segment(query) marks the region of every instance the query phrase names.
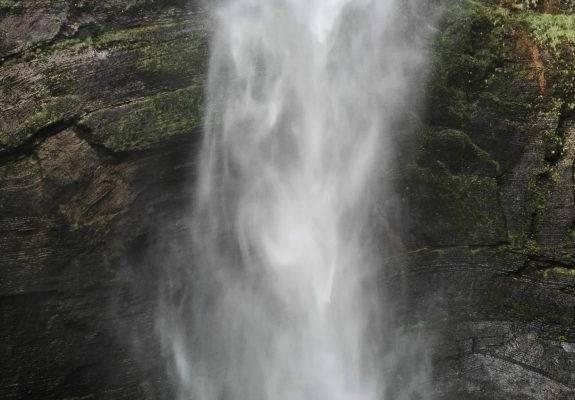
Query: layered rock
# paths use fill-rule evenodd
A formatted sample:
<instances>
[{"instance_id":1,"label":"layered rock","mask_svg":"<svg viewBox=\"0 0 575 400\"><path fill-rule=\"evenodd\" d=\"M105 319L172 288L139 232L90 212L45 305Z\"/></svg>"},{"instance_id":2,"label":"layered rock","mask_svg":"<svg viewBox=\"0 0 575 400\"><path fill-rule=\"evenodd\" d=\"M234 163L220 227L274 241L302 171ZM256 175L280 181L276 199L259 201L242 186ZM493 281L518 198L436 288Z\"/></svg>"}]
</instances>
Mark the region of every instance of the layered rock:
<instances>
[{"instance_id":1,"label":"layered rock","mask_svg":"<svg viewBox=\"0 0 575 400\"><path fill-rule=\"evenodd\" d=\"M158 273L168 254L176 261L185 252L187 208L193 186L194 152L199 140L207 57L208 19L200 6L179 0L22 1L0 0L0 360L0 397L8 399L84 398L113 399L171 398L154 326ZM415 134L401 139L394 181L402 215L388 221L395 253L385 282L406 296L396 307L406 330L418 331L428 338L434 366L433 389L436 399L570 399L575 397L575 221L573 167L575 156L574 5L572 1L452 1L447 4L437 37L428 87L427 113Z\"/></svg>"},{"instance_id":2,"label":"layered rock","mask_svg":"<svg viewBox=\"0 0 575 400\"><path fill-rule=\"evenodd\" d=\"M170 398L155 329L156 287L157 270L149 262L148 251L157 241L161 225L164 244L185 236L183 226L192 178L193 151L199 139L207 56L207 21L200 7L180 1L141 1L128 2L0 1L0 294L0 382L1 399L93 398L104 399Z\"/></svg>"},{"instance_id":3,"label":"layered rock","mask_svg":"<svg viewBox=\"0 0 575 400\"><path fill-rule=\"evenodd\" d=\"M435 393L438 399L569 399L575 397L575 236L574 177L575 105L574 100L575 20L572 1L517 1L485 2L455 1L448 4L438 33L428 91L427 116L417 135L404 145L401 164L406 173L400 173L397 183L409 225L395 228L403 233L404 245L409 249L403 260L410 301L404 311L411 313L409 320L437 342L429 344L433 348Z\"/></svg>"}]
</instances>

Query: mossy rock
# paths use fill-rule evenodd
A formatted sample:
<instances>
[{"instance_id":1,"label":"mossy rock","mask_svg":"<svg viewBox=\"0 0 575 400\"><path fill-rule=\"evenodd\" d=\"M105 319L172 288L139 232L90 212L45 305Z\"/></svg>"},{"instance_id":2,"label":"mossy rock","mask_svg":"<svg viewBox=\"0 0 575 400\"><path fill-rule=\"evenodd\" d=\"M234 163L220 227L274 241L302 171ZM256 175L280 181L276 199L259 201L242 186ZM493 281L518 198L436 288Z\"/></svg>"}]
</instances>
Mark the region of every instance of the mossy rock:
<instances>
[{"instance_id":1,"label":"mossy rock","mask_svg":"<svg viewBox=\"0 0 575 400\"><path fill-rule=\"evenodd\" d=\"M0 152L12 150L28 140L40 130L59 122L74 115L80 106L80 100L78 96L70 95L50 98L35 111L25 118L17 130L10 132L11 131L0 132Z\"/></svg>"},{"instance_id":2,"label":"mossy rock","mask_svg":"<svg viewBox=\"0 0 575 400\"><path fill-rule=\"evenodd\" d=\"M28 156L0 165L0 201L1 207L4 217L9 216L8 220L16 222L17 216L30 214L31 210L35 212L42 209L44 198L44 194L42 190L42 172L38 162L34 157ZM6 219L2 222L6 225ZM8 227L3 226L4 230Z\"/></svg>"},{"instance_id":3,"label":"mossy rock","mask_svg":"<svg viewBox=\"0 0 575 400\"><path fill-rule=\"evenodd\" d=\"M448 169L450 173L459 174L459 173L485 175L494 177L498 175L499 169L498 163L491 158L489 154L474 143L465 132L452 129L427 129L424 134L419 152L418 163L419 166L431 168L440 168L444 167Z\"/></svg>"},{"instance_id":4,"label":"mossy rock","mask_svg":"<svg viewBox=\"0 0 575 400\"><path fill-rule=\"evenodd\" d=\"M188 85L197 84L203 84L207 70L208 54L208 42L206 33L194 32L177 40L145 46L136 49L135 56L135 69L138 75L149 78L169 80L171 79L176 80L185 78Z\"/></svg>"},{"instance_id":5,"label":"mossy rock","mask_svg":"<svg viewBox=\"0 0 575 400\"><path fill-rule=\"evenodd\" d=\"M128 104L95 112L84 118L79 123L80 127L86 130L92 141L96 142L114 151L125 151L142 149L174 137L189 134L196 131L201 125L203 113L203 86L193 87L163 93Z\"/></svg>"},{"instance_id":6,"label":"mossy rock","mask_svg":"<svg viewBox=\"0 0 575 400\"><path fill-rule=\"evenodd\" d=\"M564 62L573 58L568 53L573 50L572 45L575 41L575 16L564 14L549 14L533 11L513 11L489 2L482 3L469 1L456 3L446 11L434 49L433 70L430 82L431 113L430 118L434 125L465 129L477 108L492 107L504 117L516 119L525 117L537 106L553 105L553 96L545 96L548 85L552 85L559 74L563 75L560 85L564 87L569 84L571 76L567 70L574 69ZM564 61L562 65L554 65L555 59ZM560 57L553 57L553 52L561 52Z\"/></svg>"},{"instance_id":7,"label":"mossy rock","mask_svg":"<svg viewBox=\"0 0 575 400\"><path fill-rule=\"evenodd\" d=\"M514 16L517 21L525 26L526 29L539 45L555 49L562 44L571 43L575 43L575 15L563 14L557 14L541 13L529 11L520 13Z\"/></svg>"},{"instance_id":8,"label":"mossy rock","mask_svg":"<svg viewBox=\"0 0 575 400\"><path fill-rule=\"evenodd\" d=\"M429 118L433 125L464 129L467 125L476 108L472 95L483 87L485 79L494 68L498 55L491 47L492 41L490 37L494 27L486 12L486 8L477 3L471 2L464 2L455 4L447 9L440 25L441 32L438 36L433 50L432 69L429 86L429 101L434 107L430 107Z\"/></svg>"},{"instance_id":9,"label":"mossy rock","mask_svg":"<svg viewBox=\"0 0 575 400\"><path fill-rule=\"evenodd\" d=\"M22 1L16 0L0 0L0 12L8 12L21 9L22 5Z\"/></svg>"},{"instance_id":10,"label":"mossy rock","mask_svg":"<svg viewBox=\"0 0 575 400\"><path fill-rule=\"evenodd\" d=\"M178 83L180 87L203 83L207 72L208 54L208 36L206 32L190 30L187 21L174 21L168 20L121 30L111 30L103 31L96 27L84 27L75 37L58 41L47 46L28 51L23 55L23 59L48 59L56 54L60 57L64 57L68 54L90 54L95 50L106 54L106 58L115 59L127 59L130 69L126 72L141 80L154 82L173 81ZM63 81L60 86L56 80L60 78L52 78L51 87L56 91L62 85L64 90L69 88L73 82L75 77L68 75L59 79Z\"/></svg>"},{"instance_id":11,"label":"mossy rock","mask_svg":"<svg viewBox=\"0 0 575 400\"><path fill-rule=\"evenodd\" d=\"M208 35L204 32L191 30L185 21L161 20L146 25L111 31L83 30L75 37L25 51L21 56L10 60L0 67L0 73L4 72L2 92L17 106L0 116L0 152L17 148L46 127L72 119L76 120L83 115L111 108L120 103L134 103L163 92L175 92L180 89L194 87L194 91L201 93L206 80L208 56ZM20 70L29 71L23 79L18 75ZM201 105L195 104L190 109L193 114ZM194 92L193 99L200 99L200 95ZM27 80L29 76L39 77L33 81ZM61 63L69 58L75 62Z\"/></svg>"},{"instance_id":12,"label":"mossy rock","mask_svg":"<svg viewBox=\"0 0 575 400\"><path fill-rule=\"evenodd\" d=\"M443 170L437 167L433 169L411 166L408 171L407 188L404 194L412 212L412 216L417 219L420 231L416 233L417 241L425 245L476 245L499 244L507 241L506 224L500 201L499 185L496 178L471 174L453 174L445 168Z\"/></svg>"}]
</instances>

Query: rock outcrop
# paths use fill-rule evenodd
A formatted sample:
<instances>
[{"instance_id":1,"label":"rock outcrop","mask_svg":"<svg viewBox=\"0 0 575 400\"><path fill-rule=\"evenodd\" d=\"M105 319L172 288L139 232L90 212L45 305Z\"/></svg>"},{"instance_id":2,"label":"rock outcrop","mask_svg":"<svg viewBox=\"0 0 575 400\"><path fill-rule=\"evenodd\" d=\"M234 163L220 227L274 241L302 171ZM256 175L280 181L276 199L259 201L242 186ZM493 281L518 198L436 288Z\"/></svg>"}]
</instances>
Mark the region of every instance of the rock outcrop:
<instances>
[{"instance_id":1,"label":"rock outcrop","mask_svg":"<svg viewBox=\"0 0 575 400\"><path fill-rule=\"evenodd\" d=\"M0 399L144 399L171 398L155 333L156 275L145 254L156 242L160 225L166 242L182 236L186 207L190 197L194 149L199 140L207 57L207 20L204 12L186 1L0 1L0 359Z\"/></svg>"},{"instance_id":2,"label":"rock outcrop","mask_svg":"<svg viewBox=\"0 0 575 400\"><path fill-rule=\"evenodd\" d=\"M0 397L4 399L172 399L154 325L161 253L177 258L185 250L187 209L193 185L194 153L199 143L208 50L209 20L199 3L176 0L31 1L0 0L0 360ZM432 387L436 400L567 400L575 398L575 22L573 0L462 1L447 1L433 50L426 113L415 134L400 140L394 181L402 216L389 222L396 250L385 280L406 295L397 308L405 329L427 336L434 369Z\"/></svg>"},{"instance_id":3,"label":"rock outcrop","mask_svg":"<svg viewBox=\"0 0 575 400\"><path fill-rule=\"evenodd\" d=\"M575 123L575 18L572 1L452 1L446 6L434 50L425 117L417 135L404 144L396 186L406 214L396 230L401 232L406 250L401 262L410 301L405 306L409 321L432 339L436 399L542 400L575 398L575 205L574 201Z\"/></svg>"}]
</instances>

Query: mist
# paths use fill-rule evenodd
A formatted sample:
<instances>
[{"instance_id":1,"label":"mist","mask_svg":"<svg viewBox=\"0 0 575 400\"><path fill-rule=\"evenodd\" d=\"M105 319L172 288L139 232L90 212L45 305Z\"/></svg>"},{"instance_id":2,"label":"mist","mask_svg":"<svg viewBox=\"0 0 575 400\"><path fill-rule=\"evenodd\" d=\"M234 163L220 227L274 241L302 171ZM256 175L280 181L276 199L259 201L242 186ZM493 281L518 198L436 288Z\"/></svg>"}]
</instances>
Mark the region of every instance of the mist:
<instances>
[{"instance_id":1,"label":"mist","mask_svg":"<svg viewBox=\"0 0 575 400\"><path fill-rule=\"evenodd\" d=\"M376 205L394 194L384 176L393 159L394 143L407 114L418 109L414 95L425 70L425 29L415 29L418 4L403 1L333 0L237 0L223 2L212 8L215 27L211 50L208 102L198 175L189 223L192 255L184 267L172 271L169 285L164 290L157 324L170 357L178 399L221 400L358 400L430 398L422 384L430 372L426 367L423 342L398 333L384 281L384 256L391 251L389 243L379 242L388 226L385 214L374 218ZM394 382L401 368L402 384Z\"/></svg>"}]
</instances>

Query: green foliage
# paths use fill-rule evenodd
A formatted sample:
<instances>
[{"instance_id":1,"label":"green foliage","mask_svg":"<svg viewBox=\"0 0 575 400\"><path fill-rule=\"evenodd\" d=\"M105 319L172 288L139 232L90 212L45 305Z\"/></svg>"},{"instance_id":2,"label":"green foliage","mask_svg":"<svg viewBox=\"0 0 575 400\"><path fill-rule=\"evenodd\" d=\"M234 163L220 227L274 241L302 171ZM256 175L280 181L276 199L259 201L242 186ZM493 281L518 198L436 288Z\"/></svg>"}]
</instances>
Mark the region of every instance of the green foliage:
<instances>
[{"instance_id":1,"label":"green foliage","mask_svg":"<svg viewBox=\"0 0 575 400\"><path fill-rule=\"evenodd\" d=\"M517 58L514 34L519 23L514 19L517 13L495 5L487 5L476 2L467 2L450 7L446 13L435 45L430 88L430 112L433 125L454 128L467 131L469 121L479 108L487 106L500 113L515 117L526 113L533 107L539 95L536 85L526 86L525 82L530 80L531 68L528 63L509 63L508 60Z\"/></svg>"},{"instance_id":2,"label":"green foliage","mask_svg":"<svg viewBox=\"0 0 575 400\"><path fill-rule=\"evenodd\" d=\"M575 10L575 0L560 0L560 7L562 11L570 12L574 12Z\"/></svg>"},{"instance_id":3,"label":"green foliage","mask_svg":"<svg viewBox=\"0 0 575 400\"><path fill-rule=\"evenodd\" d=\"M537 7L541 1L539 0L517 0L513 1L513 7L519 9L528 9Z\"/></svg>"},{"instance_id":4,"label":"green foliage","mask_svg":"<svg viewBox=\"0 0 575 400\"><path fill-rule=\"evenodd\" d=\"M512 0L507 3L509 7L515 10L526 10L553 11L560 10L564 12L572 12L575 8L575 0Z\"/></svg>"},{"instance_id":5,"label":"green foliage","mask_svg":"<svg viewBox=\"0 0 575 400\"><path fill-rule=\"evenodd\" d=\"M553 50L557 50L559 46L569 43L575 45L575 15L539 13L530 11L520 13L515 17L517 21L524 25L527 30L536 41L540 45Z\"/></svg>"}]
</instances>

